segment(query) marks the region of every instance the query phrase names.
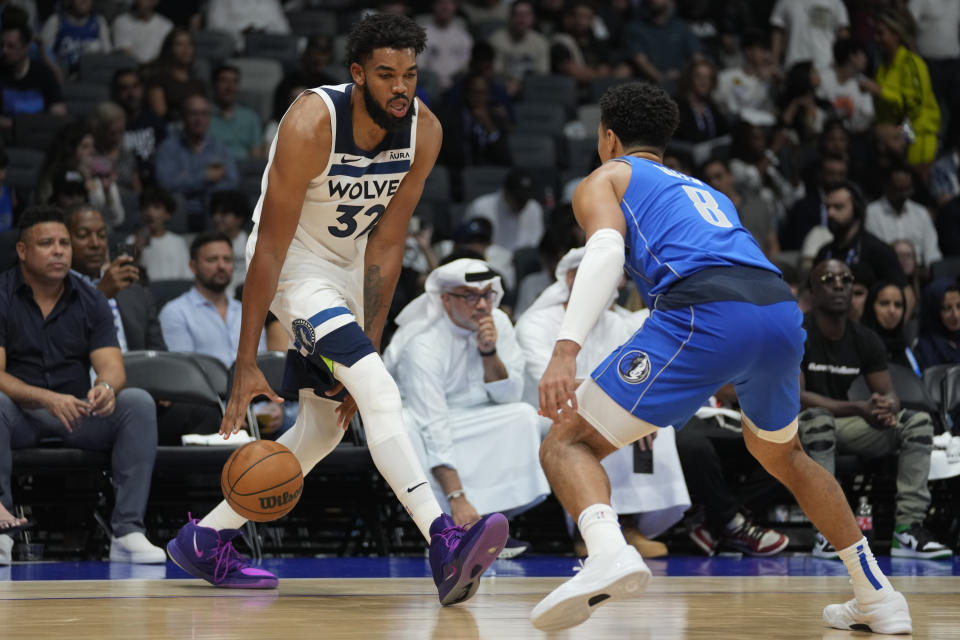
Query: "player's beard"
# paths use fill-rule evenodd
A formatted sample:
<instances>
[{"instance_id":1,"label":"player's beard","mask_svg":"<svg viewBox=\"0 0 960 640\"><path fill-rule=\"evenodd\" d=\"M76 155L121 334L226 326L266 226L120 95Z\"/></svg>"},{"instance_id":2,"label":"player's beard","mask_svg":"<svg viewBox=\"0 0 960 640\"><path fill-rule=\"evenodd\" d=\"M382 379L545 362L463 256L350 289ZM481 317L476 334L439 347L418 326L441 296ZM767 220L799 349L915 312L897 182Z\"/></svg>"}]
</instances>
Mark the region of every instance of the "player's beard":
<instances>
[{"instance_id":1,"label":"player's beard","mask_svg":"<svg viewBox=\"0 0 960 640\"><path fill-rule=\"evenodd\" d=\"M410 125L415 112L415 101L411 100L407 110L403 117L398 118L392 115L386 110L379 105L366 84L361 85L366 110L376 125L389 132L401 130Z\"/></svg>"}]
</instances>

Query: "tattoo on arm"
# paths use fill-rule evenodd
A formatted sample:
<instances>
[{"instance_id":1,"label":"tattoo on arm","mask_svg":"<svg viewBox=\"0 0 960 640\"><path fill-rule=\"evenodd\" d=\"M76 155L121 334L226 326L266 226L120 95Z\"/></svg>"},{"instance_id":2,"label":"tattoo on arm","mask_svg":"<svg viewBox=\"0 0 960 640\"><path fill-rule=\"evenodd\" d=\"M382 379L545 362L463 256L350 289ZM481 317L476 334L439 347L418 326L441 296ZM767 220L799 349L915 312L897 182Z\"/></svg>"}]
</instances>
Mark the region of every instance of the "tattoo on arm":
<instances>
[{"instance_id":1,"label":"tattoo on arm","mask_svg":"<svg viewBox=\"0 0 960 640\"><path fill-rule=\"evenodd\" d=\"M383 283L383 279L379 265L371 265L366 269L364 284L364 327L365 331L369 330L373 324L374 320L383 304L383 295L382 291Z\"/></svg>"}]
</instances>

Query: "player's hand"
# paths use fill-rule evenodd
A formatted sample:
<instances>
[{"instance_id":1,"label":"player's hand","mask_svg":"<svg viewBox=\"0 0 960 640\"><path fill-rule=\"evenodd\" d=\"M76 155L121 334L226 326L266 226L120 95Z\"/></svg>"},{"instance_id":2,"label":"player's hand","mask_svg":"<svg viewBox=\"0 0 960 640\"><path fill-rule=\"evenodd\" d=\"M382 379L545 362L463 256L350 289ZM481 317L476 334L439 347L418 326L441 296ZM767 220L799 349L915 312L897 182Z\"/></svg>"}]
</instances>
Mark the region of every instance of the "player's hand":
<instances>
[{"instance_id":1,"label":"player's hand","mask_svg":"<svg viewBox=\"0 0 960 640\"><path fill-rule=\"evenodd\" d=\"M88 402L80 399L68 394L62 394L51 392L45 399L42 406L54 416L64 425L68 432L72 432L77 426L81 419L90 415L90 408Z\"/></svg>"},{"instance_id":2,"label":"player's hand","mask_svg":"<svg viewBox=\"0 0 960 640\"><path fill-rule=\"evenodd\" d=\"M273 402L282 403L283 399L271 389L264 376L255 363L242 364L238 361L236 366L233 383L229 399L219 431L225 440L240 429L246 416L246 411L252 399L260 395L265 396Z\"/></svg>"},{"instance_id":3,"label":"player's hand","mask_svg":"<svg viewBox=\"0 0 960 640\"><path fill-rule=\"evenodd\" d=\"M568 416L572 416L577 411L577 402L575 394L576 356L580 346L571 341L563 340L557 343L550 361L540 381L539 390L540 414L556 422Z\"/></svg>"},{"instance_id":4,"label":"player's hand","mask_svg":"<svg viewBox=\"0 0 960 640\"><path fill-rule=\"evenodd\" d=\"M123 255L116 258L108 267L104 272L100 282L96 287L109 299L114 298L118 292L124 290L139 279L139 269L134 262L134 259L129 256Z\"/></svg>"},{"instance_id":5,"label":"player's hand","mask_svg":"<svg viewBox=\"0 0 960 640\"><path fill-rule=\"evenodd\" d=\"M351 395L347 394L339 406L335 410L338 416L337 421L338 425L345 431L349 426L358 408L356 402ZM345 386L341 383L338 384L324 393L324 395L330 397L335 396L343 390Z\"/></svg>"},{"instance_id":6,"label":"player's hand","mask_svg":"<svg viewBox=\"0 0 960 640\"><path fill-rule=\"evenodd\" d=\"M477 343L478 351L484 353L488 353L496 350L497 342L497 330L492 315L486 315L478 321L477 338Z\"/></svg>"},{"instance_id":7,"label":"player's hand","mask_svg":"<svg viewBox=\"0 0 960 640\"><path fill-rule=\"evenodd\" d=\"M640 451L653 451L653 443L657 436L658 431L653 431L637 441L637 445Z\"/></svg>"},{"instance_id":8,"label":"player's hand","mask_svg":"<svg viewBox=\"0 0 960 640\"><path fill-rule=\"evenodd\" d=\"M88 392L87 397L91 416L102 417L110 416L113 412L116 406L116 399L112 390L102 384L93 386Z\"/></svg>"},{"instance_id":9,"label":"player's hand","mask_svg":"<svg viewBox=\"0 0 960 640\"><path fill-rule=\"evenodd\" d=\"M468 525L480 520L481 516L465 496L461 496L450 501L451 515L454 521L457 526L465 527Z\"/></svg>"}]
</instances>

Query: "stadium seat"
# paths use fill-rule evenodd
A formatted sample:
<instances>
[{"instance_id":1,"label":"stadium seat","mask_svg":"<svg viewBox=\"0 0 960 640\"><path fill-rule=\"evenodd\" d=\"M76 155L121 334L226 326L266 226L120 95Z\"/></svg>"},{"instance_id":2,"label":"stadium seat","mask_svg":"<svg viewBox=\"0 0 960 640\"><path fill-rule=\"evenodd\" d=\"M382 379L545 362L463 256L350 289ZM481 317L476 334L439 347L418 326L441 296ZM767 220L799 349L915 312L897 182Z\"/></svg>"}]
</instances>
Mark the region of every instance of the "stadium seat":
<instances>
[{"instance_id":1,"label":"stadium seat","mask_svg":"<svg viewBox=\"0 0 960 640\"><path fill-rule=\"evenodd\" d=\"M246 35L244 52L247 57L271 59L278 61L284 66L289 68L296 66L300 57L298 44L299 40L298 36L294 35L263 33L254 32Z\"/></svg>"},{"instance_id":2,"label":"stadium seat","mask_svg":"<svg viewBox=\"0 0 960 640\"><path fill-rule=\"evenodd\" d=\"M109 84L91 82L66 82L63 87L63 95L67 110L70 115L76 117L85 117L91 114L100 103L109 100Z\"/></svg>"},{"instance_id":3,"label":"stadium seat","mask_svg":"<svg viewBox=\"0 0 960 640\"><path fill-rule=\"evenodd\" d=\"M564 131L564 126L567 121L567 113L562 105L546 102L521 102L514 105L514 113L516 124L515 130L528 134L539 134L551 136L558 139L563 137Z\"/></svg>"},{"instance_id":4,"label":"stadium seat","mask_svg":"<svg viewBox=\"0 0 960 640\"><path fill-rule=\"evenodd\" d=\"M34 114L20 114L13 117L13 142L15 146L44 151L48 148L60 129L73 120L70 116L45 113L38 113Z\"/></svg>"},{"instance_id":5,"label":"stadium seat","mask_svg":"<svg viewBox=\"0 0 960 640\"><path fill-rule=\"evenodd\" d=\"M288 19L293 34L304 37L321 36L334 37L338 32L338 18L336 12L325 10L305 10L288 13Z\"/></svg>"},{"instance_id":6,"label":"stadium seat","mask_svg":"<svg viewBox=\"0 0 960 640\"><path fill-rule=\"evenodd\" d=\"M520 134L514 133L509 136L507 141L513 165L527 169L547 168L553 169L558 167L556 144L552 136L529 134Z\"/></svg>"},{"instance_id":7,"label":"stadium seat","mask_svg":"<svg viewBox=\"0 0 960 640\"><path fill-rule=\"evenodd\" d=\"M944 278L953 279L960 276L960 257L954 256L952 257L947 257L942 260L932 263L930 266L931 279L937 279Z\"/></svg>"},{"instance_id":8,"label":"stadium seat","mask_svg":"<svg viewBox=\"0 0 960 640\"><path fill-rule=\"evenodd\" d=\"M561 75L527 75L523 82L522 102L544 102L561 105L565 110L567 114L571 115L575 113L578 102L578 98L576 82L572 77Z\"/></svg>"},{"instance_id":9,"label":"stadium seat","mask_svg":"<svg viewBox=\"0 0 960 640\"><path fill-rule=\"evenodd\" d=\"M502 166L468 166L462 171L463 193L463 200L467 205L479 196L494 192L500 189L510 169Z\"/></svg>"},{"instance_id":10,"label":"stadium seat","mask_svg":"<svg viewBox=\"0 0 960 640\"><path fill-rule=\"evenodd\" d=\"M227 33L211 30L201 30L192 32L194 43L196 57L209 60L215 64L228 58L234 54L236 47L233 37Z\"/></svg>"},{"instance_id":11,"label":"stadium seat","mask_svg":"<svg viewBox=\"0 0 960 640\"><path fill-rule=\"evenodd\" d=\"M137 60L125 54L119 53L88 53L80 56L79 67L79 76L82 83L98 85L109 91L114 73L120 69L136 69L140 66Z\"/></svg>"},{"instance_id":12,"label":"stadium seat","mask_svg":"<svg viewBox=\"0 0 960 640\"><path fill-rule=\"evenodd\" d=\"M166 303L191 289L194 284L193 280L184 279L180 280L156 280L149 283L148 287L154 299L158 312Z\"/></svg>"}]
</instances>

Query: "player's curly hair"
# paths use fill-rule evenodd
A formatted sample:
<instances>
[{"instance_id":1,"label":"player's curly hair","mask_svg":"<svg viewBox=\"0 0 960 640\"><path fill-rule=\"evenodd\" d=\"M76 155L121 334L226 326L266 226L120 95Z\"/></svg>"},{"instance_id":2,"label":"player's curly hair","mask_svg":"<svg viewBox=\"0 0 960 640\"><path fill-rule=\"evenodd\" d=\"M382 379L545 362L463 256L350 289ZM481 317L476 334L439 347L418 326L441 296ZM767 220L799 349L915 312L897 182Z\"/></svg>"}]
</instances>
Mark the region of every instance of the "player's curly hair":
<instances>
[{"instance_id":1,"label":"player's curly hair","mask_svg":"<svg viewBox=\"0 0 960 640\"><path fill-rule=\"evenodd\" d=\"M624 147L647 146L664 151L679 123L679 109L673 99L659 86L644 82L632 82L611 87L600 98L600 118L603 128L611 130L617 135Z\"/></svg>"},{"instance_id":2,"label":"player's curly hair","mask_svg":"<svg viewBox=\"0 0 960 640\"><path fill-rule=\"evenodd\" d=\"M411 19L405 16L389 14L373 14L366 17L357 24L348 35L346 45L346 58L348 66L355 62L362 65L369 59L374 49L381 48L403 49L412 47L417 55L424 50L426 43L426 34L423 28Z\"/></svg>"}]
</instances>

